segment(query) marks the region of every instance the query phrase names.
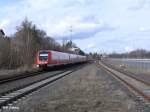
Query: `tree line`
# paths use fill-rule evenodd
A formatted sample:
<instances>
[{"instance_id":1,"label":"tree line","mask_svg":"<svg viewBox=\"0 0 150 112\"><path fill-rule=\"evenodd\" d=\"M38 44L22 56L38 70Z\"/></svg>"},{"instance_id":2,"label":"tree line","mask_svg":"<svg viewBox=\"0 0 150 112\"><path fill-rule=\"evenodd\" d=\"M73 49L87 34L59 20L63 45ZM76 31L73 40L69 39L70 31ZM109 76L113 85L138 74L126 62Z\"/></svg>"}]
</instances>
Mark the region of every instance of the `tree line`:
<instances>
[{"instance_id":1,"label":"tree line","mask_svg":"<svg viewBox=\"0 0 150 112\"><path fill-rule=\"evenodd\" d=\"M150 51L149 51L142 49L137 49L130 52L122 53L113 53L108 55L109 57L114 58L150 58Z\"/></svg>"},{"instance_id":2,"label":"tree line","mask_svg":"<svg viewBox=\"0 0 150 112\"><path fill-rule=\"evenodd\" d=\"M69 52L74 53L74 51L72 51L68 50L72 47L78 47L71 41L66 41L61 45L57 42L51 37L46 34L46 32L38 28L37 27L37 26L30 21L26 19L18 26L17 25L16 32L11 36L6 36L4 37L0 36L0 68L10 68L10 69L19 67L24 66L32 66L35 60L36 51L44 49L45 50L53 50L65 52ZM84 52L78 48L79 49L78 52L80 54L84 54Z\"/></svg>"}]
</instances>

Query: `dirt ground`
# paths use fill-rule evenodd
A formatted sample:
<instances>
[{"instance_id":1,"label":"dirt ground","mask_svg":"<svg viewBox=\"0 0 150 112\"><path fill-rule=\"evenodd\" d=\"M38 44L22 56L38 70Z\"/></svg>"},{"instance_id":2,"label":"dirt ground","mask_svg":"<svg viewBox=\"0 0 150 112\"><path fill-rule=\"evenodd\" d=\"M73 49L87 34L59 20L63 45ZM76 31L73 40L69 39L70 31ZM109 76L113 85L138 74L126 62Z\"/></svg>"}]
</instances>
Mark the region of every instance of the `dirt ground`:
<instances>
[{"instance_id":1,"label":"dirt ground","mask_svg":"<svg viewBox=\"0 0 150 112\"><path fill-rule=\"evenodd\" d=\"M57 81L56 82L45 87L36 92L35 92L31 95L29 95L14 105L15 106L19 107L19 112L150 112L150 109L141 102L136 99L134 95L129 92L128 90L112 77L105 71L103 69L99 68L94 64L90 64L75 72L70 75L63 78Z\"/></svg>"}]
</instances>

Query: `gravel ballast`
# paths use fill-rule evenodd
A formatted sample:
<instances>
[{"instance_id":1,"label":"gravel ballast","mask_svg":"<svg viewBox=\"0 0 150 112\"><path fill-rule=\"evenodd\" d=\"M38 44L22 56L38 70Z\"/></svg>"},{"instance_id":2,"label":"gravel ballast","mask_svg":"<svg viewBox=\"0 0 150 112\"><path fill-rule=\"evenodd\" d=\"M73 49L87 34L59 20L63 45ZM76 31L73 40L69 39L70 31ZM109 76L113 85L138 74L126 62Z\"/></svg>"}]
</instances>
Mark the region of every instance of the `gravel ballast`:
<instances>
[{"instance_id":1,"label":"gravel ballast","mask_svg":"<svg viewBox=\"0 0 150 112\"><path fill-rule=\"evenodd\" d=\"M13 105L19 108L16 112L150 112L150 108L140 101L131 93L128 90L128 89L110 75L107 72L100 68L95 65L97 64L90 64L75 72L47 86L42 88L31 95L26 96L25 98Z\"/></svg>"}]
</instances>

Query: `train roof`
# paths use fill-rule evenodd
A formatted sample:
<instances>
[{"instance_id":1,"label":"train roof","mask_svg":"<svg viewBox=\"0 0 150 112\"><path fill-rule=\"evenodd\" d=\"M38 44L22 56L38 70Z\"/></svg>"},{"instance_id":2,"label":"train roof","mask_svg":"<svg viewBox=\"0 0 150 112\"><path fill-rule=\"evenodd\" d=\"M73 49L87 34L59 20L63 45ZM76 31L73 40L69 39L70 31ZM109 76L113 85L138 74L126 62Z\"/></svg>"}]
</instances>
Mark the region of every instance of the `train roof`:
<instances>
[{"instance_id":1,"label":"train roof","mask_svg":"<svg viewBox=\"0 0 150 112\"><path fill-rule=\"evenodd\" d=\"M57 52L61 53L65 53L67 52L63 52L51 50L39 50L39 52ZM66 53L69 54L82 56L83 56L85 55L74 54L70 53Z\"/></svg>"}]
</instances>

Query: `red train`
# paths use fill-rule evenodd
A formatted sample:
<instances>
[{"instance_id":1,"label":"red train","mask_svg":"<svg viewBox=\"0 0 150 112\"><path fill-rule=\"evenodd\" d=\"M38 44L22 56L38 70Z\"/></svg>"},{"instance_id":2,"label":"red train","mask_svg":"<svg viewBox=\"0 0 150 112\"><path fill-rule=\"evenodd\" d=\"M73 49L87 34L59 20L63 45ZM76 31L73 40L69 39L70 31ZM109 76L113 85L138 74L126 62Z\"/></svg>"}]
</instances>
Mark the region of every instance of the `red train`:
<instances>
[{"instance_id":1,"label":"red train","mask_svg":"<svg viewBox=\"0 0 150 112\"><path fill-rule=\"evenodd\" d=\"M36 63L37 67L43 67L41 68L45 67L57 65L72 64L81 62L85 62L87 60L86 57L86 56L79 55L66 53L60 52L49 50L42 50L38 52L36 58Z\"/></svg>"}]
</instances>

